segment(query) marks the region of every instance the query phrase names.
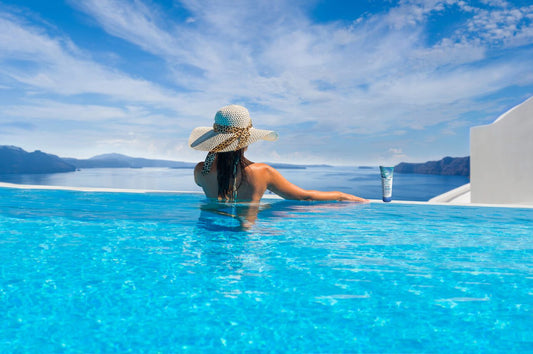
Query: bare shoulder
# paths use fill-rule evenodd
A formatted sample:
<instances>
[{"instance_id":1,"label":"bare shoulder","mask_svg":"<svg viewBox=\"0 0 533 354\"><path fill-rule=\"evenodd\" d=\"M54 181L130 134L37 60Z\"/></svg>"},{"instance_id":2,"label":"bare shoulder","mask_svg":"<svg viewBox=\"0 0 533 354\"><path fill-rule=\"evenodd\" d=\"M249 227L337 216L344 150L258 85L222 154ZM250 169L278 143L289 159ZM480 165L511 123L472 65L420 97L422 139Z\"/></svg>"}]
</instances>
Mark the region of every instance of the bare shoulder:
<instances>
[{"instance_id":1,"label":"bare shoulder","mask_svg":"<svg viewBox=\"0 0 533 354\"><path fill-rule=\"evenodd\" d=\"M267 164L263 163L254 163L248 166L249 170L250 169L253 174L262 176L263 177L268 177L273 176L271 175L277 171L271 166Z\"/></svg>"},{"instance_id":2,"label":"bare shoulder","mask_svg":"<svg viewBox=\"0 0 533 354\"><path fill-rule=\"evenodd\" d=\"M204 164L203 160L202 162L200 162L196 165L194 169L195 173L198 172L200 172L202 169L204 165Z\"/></svg>"},{"instance_id":3,"label":"bare shoulder","mask_svg":"<svg viewBox=\"0 0 533 354\"><path fill-rule=\"evenodd\" d=\"M202 178L202 176L201 172L203 168L204 164L204 162L200 162L195 166L194 171L194 175L195 183L200 186L202 186L201 182Z\"/></svg>"},{"instance_id":4,"label":"bare shoulder","mask_svg":"<svg viewBox=\"0 0 533 354\"><path fill-rule=\"evenodd\" d=\"M272 167L267 164L263 163L253 163L247 166L254 171L268 171L269 169L273 169Z\"/></svg>"}]
</instances>

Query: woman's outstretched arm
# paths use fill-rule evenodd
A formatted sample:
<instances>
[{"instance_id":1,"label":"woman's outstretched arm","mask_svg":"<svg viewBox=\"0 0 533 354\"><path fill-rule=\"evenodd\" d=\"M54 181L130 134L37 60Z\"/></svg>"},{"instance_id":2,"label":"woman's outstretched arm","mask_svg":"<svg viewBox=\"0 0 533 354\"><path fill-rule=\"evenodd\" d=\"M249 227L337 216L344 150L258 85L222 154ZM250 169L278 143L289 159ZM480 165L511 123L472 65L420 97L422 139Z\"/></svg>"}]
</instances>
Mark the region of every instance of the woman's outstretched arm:
<instances>
[{"instance_id":1,"label":"woman's outstretched arm","mask_svg":"<svg viewBox=\"0 0 533 354\"><path fill-rule=\"evenodd\" d=\"M270 166L266 165L267 183L267 189L280 196L285 199L298 200L304 200L327 201L331 200L361 202L369 202L368 200L349 194L337 191L330 191L326 192L322 191L308 190L303 189L293 184L283 177L277 170Z\"/></svg>"}]
</instances>

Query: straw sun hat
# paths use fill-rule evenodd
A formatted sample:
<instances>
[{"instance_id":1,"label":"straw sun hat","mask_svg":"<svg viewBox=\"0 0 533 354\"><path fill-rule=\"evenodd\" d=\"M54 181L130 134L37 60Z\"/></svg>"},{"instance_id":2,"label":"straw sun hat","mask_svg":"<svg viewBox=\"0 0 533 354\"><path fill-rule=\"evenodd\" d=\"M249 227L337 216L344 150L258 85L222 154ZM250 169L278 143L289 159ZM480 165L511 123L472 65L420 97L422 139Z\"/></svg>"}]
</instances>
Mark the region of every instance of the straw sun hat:
<instances>
[{"instance_id":1,"label":"straw sun hat","mask_svg":"<svg viewBox=\"0 0 533 354\"><path fill-rule=\"evenodd\" d=\"M229 105L218 110L214 118L215 122L213 127L199 127L194 129L191 134L189 140L189 146L194 149L208 152L202 173L208 174L217 152L223 152L236 151L245 147L259 140L275 141L278 137L277 133L273 131L254 128L248 110L244 107L237 105Z\"/></svg>"}]
</instances>

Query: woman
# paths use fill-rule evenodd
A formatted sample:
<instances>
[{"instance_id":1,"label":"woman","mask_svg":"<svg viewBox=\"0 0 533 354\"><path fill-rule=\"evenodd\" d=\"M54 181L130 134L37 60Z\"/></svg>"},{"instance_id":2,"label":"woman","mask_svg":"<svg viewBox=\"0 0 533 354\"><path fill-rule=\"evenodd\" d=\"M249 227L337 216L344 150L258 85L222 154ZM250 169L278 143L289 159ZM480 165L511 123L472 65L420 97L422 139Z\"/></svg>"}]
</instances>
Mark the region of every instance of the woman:
<instances>
[{"instance_id":1,"label":"woman","mask_svg":"<svg viewBox=\"0 0 533 354\"><path fill-rule=\"evenodd\" d=\"M199 162L194 171L195 182L203 189L207 197L224 201L259 202L266 190L270 191L286 199L326 201L335 200L341 201L368 202L367 200L356 196L336 191L328 192L305 190L289 182L275 169L267 164L259 163L253 163L244 157L244 153L248 145L261 139L275 141L278 137L276 132L253 128L251 119L246 108L236 105L230 105L220 109L215 116L215 123L212 128L208 127L200 127L193 130L189 139L189 145L195 149L209 152L204 162Z\"/></svg>"}]
</instances>

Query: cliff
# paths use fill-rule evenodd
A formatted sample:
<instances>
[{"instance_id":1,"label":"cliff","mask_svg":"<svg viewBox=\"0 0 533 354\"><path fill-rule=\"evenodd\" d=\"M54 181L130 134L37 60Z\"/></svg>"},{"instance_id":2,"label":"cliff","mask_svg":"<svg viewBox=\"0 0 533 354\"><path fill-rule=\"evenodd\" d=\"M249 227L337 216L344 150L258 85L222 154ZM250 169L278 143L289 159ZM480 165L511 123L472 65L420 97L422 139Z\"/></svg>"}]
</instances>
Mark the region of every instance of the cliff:
<instances>
[{"instance_id":1,"label":"cliff","mask_svg":"<svg viewBox=\"0 0 533 354\"><path fill-rule=\"evenodd\" d=\"M438 161L430 161L423 163L408 163L402 162L394 167L394 173L434 174L439 175L449 175L470 176L470 156L466 157L460 157L456 158L452 157L446 157Z\"/></svg>"},{"instance_id":2,"label":"cliff","mask_svg":"<svg viewBox=\"0 0 533 354\"><path fill-rule=\"evenodd\" d=\"M12 146L0 146L0 174L38 174L45 173L68 172L75 171L76 168L55 155L45 153L38 150L30 153L18 147Z\"/></svg>"}]
</instances>

